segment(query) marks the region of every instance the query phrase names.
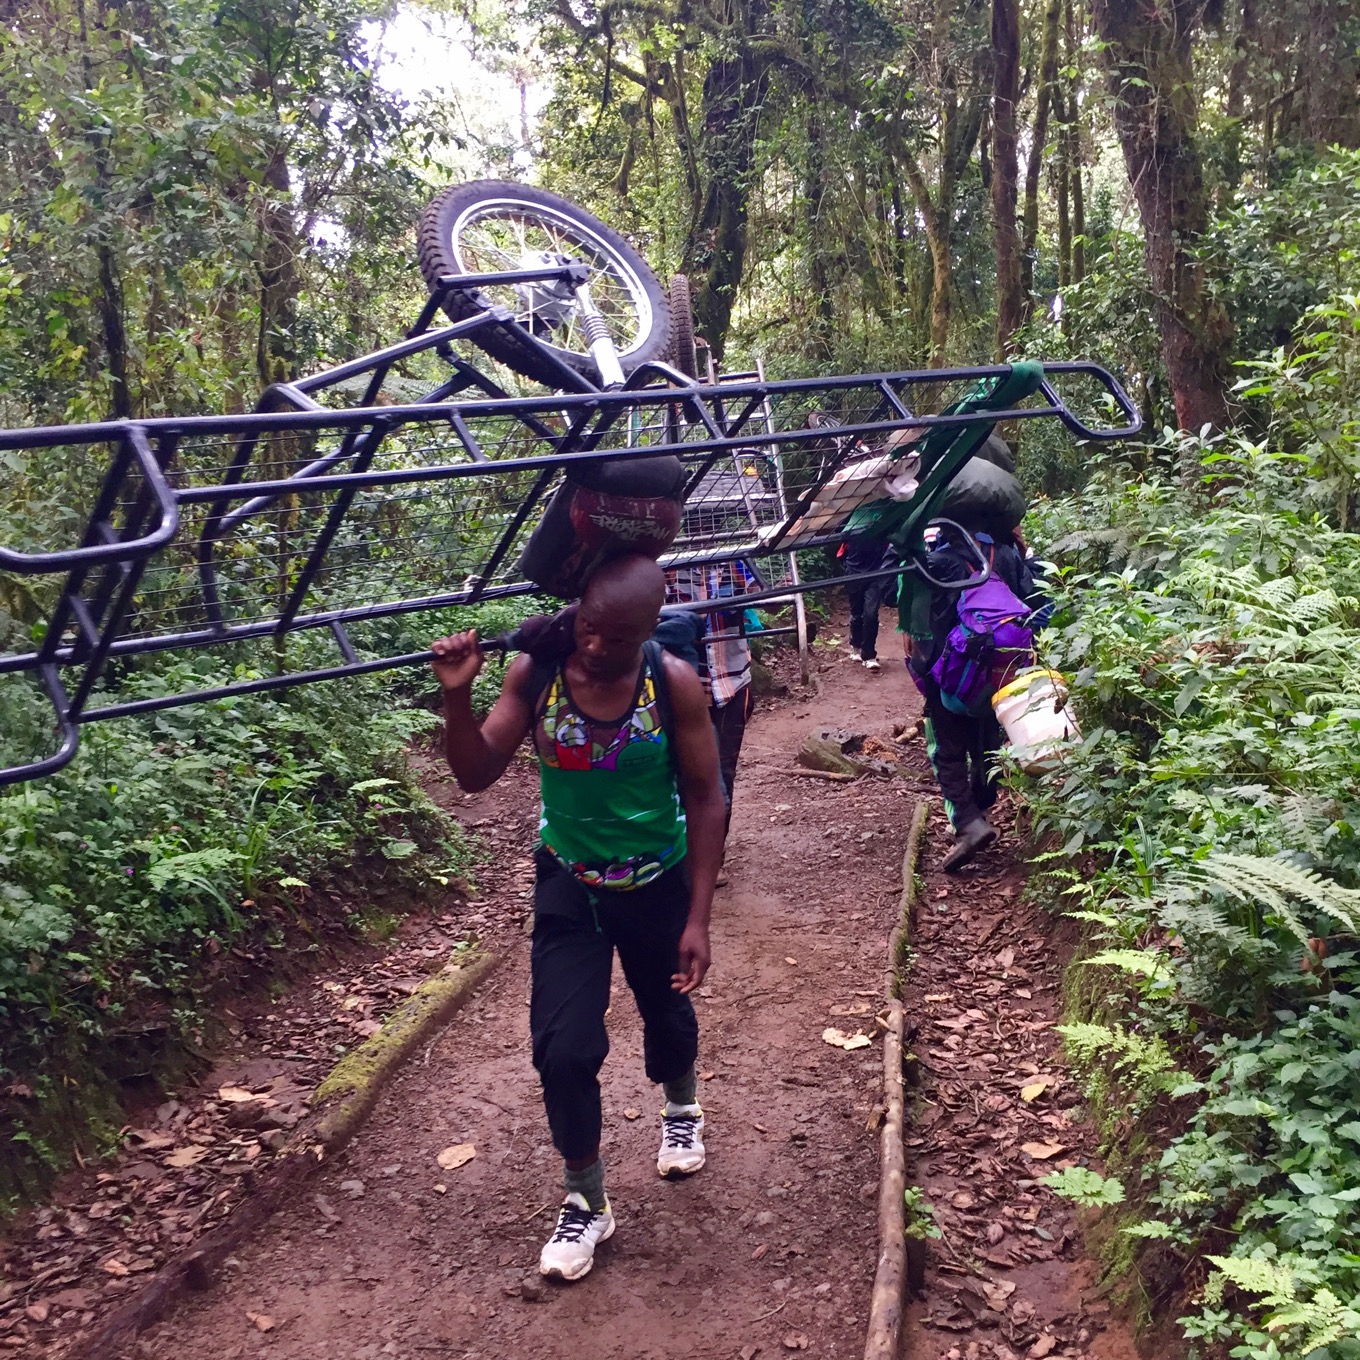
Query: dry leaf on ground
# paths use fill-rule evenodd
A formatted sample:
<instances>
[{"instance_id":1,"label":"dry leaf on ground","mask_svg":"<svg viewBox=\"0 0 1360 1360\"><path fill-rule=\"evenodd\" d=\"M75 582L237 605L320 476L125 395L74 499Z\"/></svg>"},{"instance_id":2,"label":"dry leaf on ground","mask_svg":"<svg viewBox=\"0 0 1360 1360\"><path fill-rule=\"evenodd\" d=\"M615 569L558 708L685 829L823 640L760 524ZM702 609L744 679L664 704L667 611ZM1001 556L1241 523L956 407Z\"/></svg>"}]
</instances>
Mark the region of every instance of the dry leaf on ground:
<instances>
[{"instance_id":1,"label":"dry leaf on ground","mask_svg":"<svg viewBox=\"0 0 1360 1360\"><path fill-rule=\"evenodd\" d=\"M218 1094L219 1099L232 1103L236 1103L250 1101L256 1098L255 1094L245 1087L233 1085L219 1087Z\"/></svg>"},{"instance_id":2,"label":"dry leaf on ground","mask_svg":"<svg viewBox=\"0 0 1360 1360\"><path fill-rule=\"evenodd\" d=\"M1021 1150L1036 1160L1045 1160L1051 1158L1064 1150L1063 1145L1055 1143L1043 1142L1027 1142L1021 1145Z\"/></svg>"},{"instance_id":3,"label":"dry leaf on ground","mask_svg":"<svg viewBox=\"0 0 1360 1360\"><path fill-rule=\"evenodd\" d=\"M166 1166L179 1169L190 1167L195 1165L208 1155L209 1148L199 1145L189 1145L175 1149L165 1159Z\"/></svg>"},{"instance_id":4,"label":"dry leaf on ground","mask_svg":"<svg viewBox=\"0 0 1360 1360\"><path fill-rule=\"evenodd\" d=\"M454 1170L464 1165L475 1157L476 1153L474 1145L467 1143L447 1147L437 1155L437 1162L440 1167L446 1170Z\"/></svg>"},{"instance_id":5,"label":"dry leaf on ground","mask_svg":"<svg viewBox=\"0 0 1360 1360\"><path fill-rule=\"evenodd\" d=\"M869 1046L871 1042L869 1036L859 1033L848 1035L838 1028L830 1027L823 1031L822 1036L823 1041L829 1044L849 1051Z\"/></svg>"},{"instance_id":6,"label":"dry leaf on ground","mask_svg":"<svg viewBox=\"0 0 1360 1360\"><path fill-rule=\"evenodd\" d=\"M640 1111L634 1108L630 1107L623 1111L625 1119L632 1121L637 1120L640 1116Z\"/></svg>"},{"instance_id":7,"label":"dry leaf on ground","mask_svg":"<svg viewBox=\"0 0 1360 1360\"><path fill-rule=\"evenodd\" d=\"M992 1282L988 1281L983 1283L983 1291L989 1303L998 1311L1002 1311L1006 1301L1015 1291L1016 1284L1010 1281Z\"/></svg>"},{"instance_id":8,"label":"dry leaf on ground","mask_svg":"<svg viewBox=\"0 0 1360 1360\"><path fill-rule=\"evenodd\" d=\"M125 1145L129 1150L139 1152L153 1151L173 1147L176 1141L173 1135L156 1133L152 1131L132 1128L126 1131Z\"/></svg>"},{"instance_id":9,"label":"dry leaf on ground","mask_svg":"<svg viewBox=\"0 0 1360 1360\"><path fill-rule=\"evenodd\" d=\"M785 1335L782 1340L783 1347L790 1350L804 1350L808 1348L810 1343L806 1334L800 1332L796 1333L792 1332Z\"/></svg>"},{"instance_id":10,"label":"dry leaf on ground","mask_svg":"<svg viewBox=\"0 0 1360 1360\"><path fill-rule=\"evenodd\" d=\"M252 1312L247 1312L246 1316L259 1332L269 1332L275 1328L275 1320L269 1315Z\"/></svg>"},{"instance_id":11,"label":"dry leaf on ground","mask_svg":"<svg viewBox=\"0 0 1360 1360\"><path fill-rule=\"evenodd\" d=\"M1044 1081L1036 1081L1023 1086L1021 1090L1021 1099L1027 1103L1034 1101L1047 1089L1048 1083Z\"/></svg>"},{"instance_id":12,"label":"dry leaf on ground","mask_svg":"<svg viewBox=\"0 0 1360 1360\"><path fill-rule=\"evenodd\" d=\"M129 1274L129 1268L120 1260L114 1256L101 1263L101 1269L107 1274L118 1277L123 1277Z\"/></svg>"}]
</instances>

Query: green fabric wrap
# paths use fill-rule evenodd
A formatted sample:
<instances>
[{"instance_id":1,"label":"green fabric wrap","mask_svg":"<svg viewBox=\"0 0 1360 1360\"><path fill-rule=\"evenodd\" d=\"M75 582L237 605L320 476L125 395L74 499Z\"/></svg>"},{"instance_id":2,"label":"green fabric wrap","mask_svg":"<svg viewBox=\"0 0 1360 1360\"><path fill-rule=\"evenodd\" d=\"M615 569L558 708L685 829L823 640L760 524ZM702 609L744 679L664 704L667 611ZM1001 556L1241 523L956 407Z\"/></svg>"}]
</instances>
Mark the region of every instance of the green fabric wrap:
<instances>
[{"instance_id":1,"label":"green fabric wrap","mask_svg":"<svg viewBox=\"0 0 1360 1360\"><path fill-rule=\"evenodd\" d=\"M870 532L887 539L905 560L920 556L924 550L924 530L930 519L937 517L953 477L979 451L993 431L995 422L984 418L966 425L933 429L920 440L895 452L899 456L910 449L920 453L922 473L919 491L907 502L879 501L860 508L849 520L846 533ZM980 414L1014 408L1038 390L1043 378L1042 364L1024 360L1010 366L1007 374L981 379L973 391L942 413L947 415ZM898 600L899 630L922 642L930 639L930 587L914 573L906 571L900 579Z\"/></svg>"}]
</instances>

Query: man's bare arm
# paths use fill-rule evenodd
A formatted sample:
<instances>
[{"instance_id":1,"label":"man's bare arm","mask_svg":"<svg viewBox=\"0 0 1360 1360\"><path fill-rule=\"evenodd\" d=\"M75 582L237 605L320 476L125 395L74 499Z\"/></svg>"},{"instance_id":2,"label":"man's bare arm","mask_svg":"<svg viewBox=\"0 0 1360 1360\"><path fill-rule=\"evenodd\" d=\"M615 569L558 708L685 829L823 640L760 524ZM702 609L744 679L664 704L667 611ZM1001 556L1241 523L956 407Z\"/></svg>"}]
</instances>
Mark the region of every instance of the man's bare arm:
<instances>
[{"instance_id":1,"label":"man's bare arm","mask_svg":"<svg viewBox=\"0 0 1360 1360\"><path fill-rule=\"evenodd\" d=\"M443 690L446 759L461 789L473 793L491 786L501 775L532 726L533 716L530 696L526 692L526 683L533 664L527 655L518 656L507 670L500 695L484 722L479 724L471 709L471 687L484 662L475 631L440 639L431 646L436 656L432 666Z\"/></svg>"}]
</instances>

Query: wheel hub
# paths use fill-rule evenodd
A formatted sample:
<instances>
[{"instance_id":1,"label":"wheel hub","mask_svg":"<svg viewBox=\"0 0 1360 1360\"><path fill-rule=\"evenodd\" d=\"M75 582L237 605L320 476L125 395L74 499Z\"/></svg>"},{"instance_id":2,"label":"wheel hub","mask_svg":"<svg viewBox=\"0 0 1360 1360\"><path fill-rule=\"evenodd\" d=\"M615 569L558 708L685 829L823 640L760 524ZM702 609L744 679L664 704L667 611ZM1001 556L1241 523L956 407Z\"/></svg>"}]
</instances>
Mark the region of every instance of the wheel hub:
<instances>
[{"instance_id":1,"label":"wheel hub","mask_svg":"<svg viewBox=\"0 0 1360 1360\"><path fill-rule=\"evenodd\" d=\"M563 325L577 312L578 306L572 286L565 278L515 285L515 290L526 310L536 320L552 327ZM518 268L526 270L558 267L576 262L574 257L548 251L528 251L520 259Z\"/></svg>"}]
</instances>

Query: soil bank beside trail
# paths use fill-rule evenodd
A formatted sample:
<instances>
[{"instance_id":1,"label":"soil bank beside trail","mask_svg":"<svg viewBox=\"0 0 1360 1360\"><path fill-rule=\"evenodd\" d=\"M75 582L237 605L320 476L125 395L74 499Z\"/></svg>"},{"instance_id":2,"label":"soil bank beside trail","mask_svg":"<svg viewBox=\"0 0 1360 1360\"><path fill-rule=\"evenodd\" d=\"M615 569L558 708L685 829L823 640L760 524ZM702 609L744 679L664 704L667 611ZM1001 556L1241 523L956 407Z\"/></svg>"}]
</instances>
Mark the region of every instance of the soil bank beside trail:
<instances>
[{"instance_id":1,"label":"soil bank beside trail","mask_svg":"<svg viewBox=\"0 0 1360 1360\"><path fill-rule=\"evenodd\" d=\"M447 1030L396 1079L361 1136L236 1261L217 1287L183 1306L128 1352L176 1360L230 1360L262 1354L320 1360L375 1360L379 1356L532 1357L653 1357L854 1356L861 1353L876 1255L877 1134L873 1131L882 1084L876 1020L887 941L898 907L900 861L911 811L927 780L865 778L847 786L788 774L797 746L811 728L830 725L862 731L891 746L893 725L914 718L920 703L900 666L872 676L833 653L816 698L785 697L756 711L743 755L725 886L715 904L712 972L696 998L701 1020L700 1092L709 1122L707 1168L685 1183L662 1182L655 1173L660 1098L642 1074L639 1021L618 973L610 1022L613 1051L603 1073L608 1186L620 1227L589 1277L570 1287L539 1287L536 1257L561 1201L560 1165L548 1137L528 1044L527 935L512 936L504 965ZM528 762L488 794L465 798L444 780L435 793L463 820L509 824L516 834L498 837L517 874L468 912L522 914L530 887L535 812ZM827 1026L874 1036L870 1046L847 1052L822 1041ZM460 1143L476 1147L472 1160L447 1172L436 1163L439 1151Z\"/></svg>"}]
</instances>

